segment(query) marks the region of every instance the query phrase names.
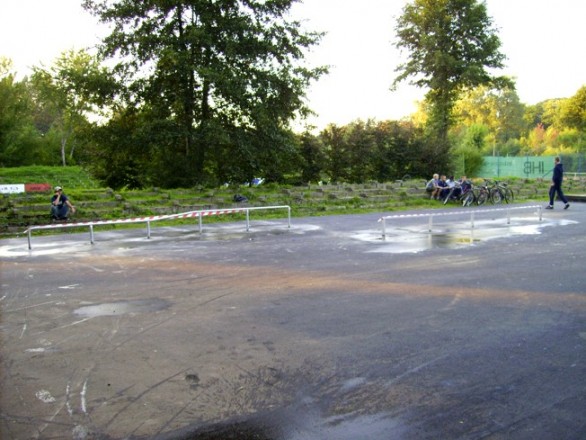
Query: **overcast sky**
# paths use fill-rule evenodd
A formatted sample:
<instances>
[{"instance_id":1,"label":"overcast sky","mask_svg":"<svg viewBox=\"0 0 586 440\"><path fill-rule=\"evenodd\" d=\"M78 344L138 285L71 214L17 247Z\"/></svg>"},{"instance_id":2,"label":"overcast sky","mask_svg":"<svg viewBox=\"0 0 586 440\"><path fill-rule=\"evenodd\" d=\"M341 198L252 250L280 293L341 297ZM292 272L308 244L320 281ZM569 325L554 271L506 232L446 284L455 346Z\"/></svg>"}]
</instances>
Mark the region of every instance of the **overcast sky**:
<instances>
[{"instance_id":1,"label":"overcast sky","mask_svg":"<svg viewBox=\"0 0 586 440\"><path fill-rule=\"evenodd\" d=\"M393 93L389 90L395 75L394 71L400 60L400 55L394 46L395 40L394 29L396 19L401 13L406 0L306 0L292 9L293 17L304 20L304 25L307 29L327 32L320 46L309 55L309 61L314 65L331 65L331 73L310 88L308 96L310 105L320 116L310 121L320 129L329 123L345 124L357 119L400 119L415 111L415 103L425 92L405 84ZM586 84L586 63L583 28L586 17L586 0L486 0L487 10L499 32L507 66L502 73L516 77L518 95L523 103L534 104L545 99L569 97L575 94L580 87ZM97 25L97 20L81 9L81 0L0 0L0 56L11 58L18 73L25 74L30 66L43 64L48 67L63 51L88 47L96 44L106 31Z\"/></svg>"}]
</instances>

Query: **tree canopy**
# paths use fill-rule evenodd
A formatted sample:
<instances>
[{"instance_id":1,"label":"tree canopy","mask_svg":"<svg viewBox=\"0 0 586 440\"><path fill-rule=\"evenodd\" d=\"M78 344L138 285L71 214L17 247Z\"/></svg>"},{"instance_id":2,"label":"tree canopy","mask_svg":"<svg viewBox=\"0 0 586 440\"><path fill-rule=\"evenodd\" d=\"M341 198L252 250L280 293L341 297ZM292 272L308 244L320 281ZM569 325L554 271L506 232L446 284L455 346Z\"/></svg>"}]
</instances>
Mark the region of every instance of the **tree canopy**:
<instances>
[{"instance_id":1,"label":"tree canopy","mask_svg":"<svg viewBox=\"0 0 586 440\"><path fill-rule=\"evenodd\" d=\"M67 163L67 148L69 143L69 157L72 158L77 143L76 134L88 124L88 118L93 115L97 116L101 111L105 94L112 95L114 87L105 68L100 65L99 61L86 52L87 51L69 51L62 54L51 68L35 67L31 80L35 87L37 106L50 115L51 124L46 128L54 130L59 138L61 149L61 161L64 167Z\"/></svg>"},{"instance_id":2,"label":"tree canopy","mask_svg":"<svg viewBox=\"0 0 586 440\"><path fill-rule=\"evenodd\" d=\"M296 0L217 0L175 0L131 1L85 0L84 7L99 17L101 21L113 24L113 30L102 45L102 53L119 61L116 70L127 87L126 99L130 106L144 113L144 120L152 122L151 141L145 147L145 156L159 158L167 173L183 177L177 184L191 184L204 181L208 173L228 179L250 179L259 171L270 172L276 157L284 157L270 153L291 149L288 134L289 123L296 117L302 117L309 111L304 102L305 91L309 84L327 71L323 67L304 67L304 50L318 43L322 34L300 31L299 23L287 20L286 14Z\"/></svg>"},{"instance_id":3,"label":"tree canopy","mask_svg":"<svg viewBox=\"0 0 586 440\"><path fill-rule=\"evenodd\" d=\"M484 155L563 155L586 152L586 86L569 98L555 98L531 105L522 104L509 79L490 75L503 61L497 37L483 5L471 0L413 0L398 23L405 39L402 49L412 50L412 58L402 66L395 83L408 79L430 91L417 113L400 121L357 120L344 126L331 124L319 133L294 134L291 121L307 112L305 89L328 69L305 66L304 53L320 41L321 33L301 32L297 22L288 20L288 10L295 0L149 0L86 0L84 4L102 20L112 25L110 34L103 42L100 53L66 51L48 67L33 67L33 76L20 79L8 60L0 57L0 166L78 164L88 167L99 180L111 187L190 187L200 183L211 186L231 182L240 184L261 176L267 181L298 183L313 181L359 182L395 180L407 175L425 177L439 171L473 175Z\"/></svg>"},{"instance_id":4,"label":"tree canopy","mask_svg":"<svg viewBox=\"0 0 586 440\"><path fill-rule=\"evenodd\" d=\"M505 57L500 51L500 40L487 13L486 5L475 0L415 0L405 6L396 26L398 40L396 44L399 49L405 49L409 54L408 60L397 67L398 76L394 80L394 85L411 77L411 83L420 87L430 89L425 96L430 105L430 114L429 123L438 144L438 154L445 154L447 149L447 134L450 126L453 107L461 91L485 84L490 84L498 87L512 84L506 78L492 76L488 70L502 68Z\"/></svg>"}]
</instances>

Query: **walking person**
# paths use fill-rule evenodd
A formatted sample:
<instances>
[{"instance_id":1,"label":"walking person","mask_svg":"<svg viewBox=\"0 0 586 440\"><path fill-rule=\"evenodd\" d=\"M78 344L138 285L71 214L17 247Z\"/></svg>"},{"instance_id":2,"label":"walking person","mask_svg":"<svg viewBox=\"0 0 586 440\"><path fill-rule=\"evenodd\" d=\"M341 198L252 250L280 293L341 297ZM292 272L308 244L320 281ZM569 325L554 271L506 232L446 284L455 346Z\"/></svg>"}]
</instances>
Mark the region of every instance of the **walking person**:
<instances>
[{"instance_id":1,"label":"walking person","mask_svg":"<svg viewBox=\"0 0 586 440\"><path fill-rule=\"evenodd\" d=\"M559 199L565 204L563 209L568 209L570 205L561 188L563 179L563 165L561 162L559 157L555 157L554 161L555 163L553 170L552 183L550 187L549 194L549 204L545 209L554 209L554 199L557 192L557 194Z\"/></svg>"}]
</instances>

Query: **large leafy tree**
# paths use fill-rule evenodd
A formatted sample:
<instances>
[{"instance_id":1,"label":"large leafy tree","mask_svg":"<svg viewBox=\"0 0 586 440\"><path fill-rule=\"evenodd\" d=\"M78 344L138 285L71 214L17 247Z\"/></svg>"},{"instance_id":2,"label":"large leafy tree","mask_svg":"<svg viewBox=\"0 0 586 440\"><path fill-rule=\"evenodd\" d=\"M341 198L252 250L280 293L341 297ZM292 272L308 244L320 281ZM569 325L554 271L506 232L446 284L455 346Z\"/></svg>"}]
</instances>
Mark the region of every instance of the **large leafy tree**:
<instances>
[{"instance_id":1,"label":"large leafy tree","mask_svg":"<svg viewBox=\"0 0 586 440\"><path fill-rule=\"evenodd\" d=\"M46 164L58 164L57 160L52 160L51 151L52 141L51 136L45 136L48 132L53 119L50 115L45 112L37 100L38 92L27 76L21 80L16 80L16 74L12 69L12 60L0 57L0 166L20 166Z\"/></svg>"},{"instance_id":2,"label":"large leafy tree","mask_svg":"<svg viewBox=\"0 0 586 440\"><path fill-rule=\"evenodd\" d=\"M562 106L560 115L562 123L567 127L579 130L584 134L586 131L586 84L578 90L575 95L567 99Z\"/></svg>"},{"instance_id":3,"label":"large leafy tree","mask_svg":"<svg viewBox=\"0 0 586 440\"><path fill-rule=\"evenodd\" d=\"M473 89L467 90L462 93L454 108L454 126L452 130L457 136L463 134L470 128L481 125L488 129L483 148L485 154L517 154L516 148L517 140L525 132L525 123L523 119L525 107L521 102L515 90L510 88L505 88L498 90L485 86L480 86ZM474 140L476 140L479 132L475 127L472 131ZM472 142L466 141L467 144L477 147L481 145L476 141Z\"/></svg>"},{"instance_id":4,"label":"large leafy tree","mask_svg":"<svg viewBox=\"0 0 586 440\"><path fill-rule=\"evenodd\" d=\"M449 149L448 131L452 123L452 113L454 105L461 91L483 84L490 84L499 87L512 84L507 78L491 76L489 69L502 68L505 57L499 50L501 43L483 2L475 0L414 0L405 6L396 26L398 40L395 46L408 52L408 60L397 67L398 76L394 79L394 85L409 78L414 85L428 89L426 99L431 107L428 122L437 155L446 157Z\"/></svg>"},{"instance_id":5,"label":"large leafy tree","mask_svg":"<svg viewBox=\"0 0 586 440\"><path fill-rule=\"evenodd\" d=\"M297 22L287 20L287 14L295 0L84 0L84 7L112 26L112 32L103 42L103 54L118 60L116 71L127 85L129 105L145 113L144 121L150 121L152 135L144 153L160 164L159 173L165 173L174 180L158 183L172 185L200 183L211 173L217 178L235 179L252 178L256 172L267 172L293 149L287 132L289 121L308 112L304 100L305 91L310 82L326 72L325 68L306 68L303 63L304 51L317 43L322 34L301 31Z\"/></svg>"},{"instance_id":6,"label":"large leafy tree","mask_svg":"<svg viewBox=\"0 0 586 440\"><path fill-rule=\"evenodd\" d=\"M320 134L320 139L325 148L326 158L326 170L332 182L349 181L349 171L351 166L349 146L347 144L346 139L348 128L343 126L339 126L335 124L329 124Z\"/></svg>"},{"instance_id":7,"label":"large leafy tree","mask_svg":"<svg viewBox=\"0 0 586 440\"><path fill-rule=\"evenodd\" d=\"M15 78L15 74L12 70L12 61L6 58L0 58L0 166L9 166L26 164L26 150L23 146L22 139L27 137L26 134L32 126L31 111L31 100L25 82L18 82Z\"/></svg>"},{"instance_id":8,"label":"large leafy tree","mask_svg":"<svg viewBox=\"0 0 586 440\"><path fill-rule=\"evenodd\" d=\"M114 94L114 87L107 71L98 60L85 51L75 51L71 50L61 54L50 68L40 67L34 67L31 80L34 87L35 100L38 114L43 114L45 130L49 133L59 137L61 164L66 167L68 160L73 160L76 147L84 142L82 134L88 127L88 118L98 115L108 96Z\"/></svg>"},{"instance_id":9,"label":"large leafy tree","mask_svg":"<svg viewBox=\"0 0 586 440\"><path fill-rule=\"evenodd\" d=\"M303 183L318 182L322 181L322 174L325 169L326 163L326 158L324 146L319 138L307 131L299 136L299 166L301 173L301 179Z\"/></svg>"},{"instance_id":10,"label":"large leafy tree","mask_svg":"<svg viewBox=\"0 0 586 440\"><path fill-rule=\"evenodd\" d=\"M342 127L331 124L320 133L319 137L326 159L326 165L323 170L328 173L333 182L342 182L363 183L370 180L382 182L401 178L406 175L415 176L426 175L428 168L427 158L430 156L421 143L422 137L420 131L411 123L404 121L383 121L377 123L373 120L364 121L358 120Z\"/></svg>"},{"instance_id":11,"label":"large leafy tree","mask_svg":"<svg viewBox=\"0 0 586 440\"><path fill-rule=\"evenodd\" d=\"M575 95L567 99L561 110L561 122L570 129L561 136L565 143L574 147L576 152L586 152L586 86L582 86Z\"/></svg>"}]
</instances>

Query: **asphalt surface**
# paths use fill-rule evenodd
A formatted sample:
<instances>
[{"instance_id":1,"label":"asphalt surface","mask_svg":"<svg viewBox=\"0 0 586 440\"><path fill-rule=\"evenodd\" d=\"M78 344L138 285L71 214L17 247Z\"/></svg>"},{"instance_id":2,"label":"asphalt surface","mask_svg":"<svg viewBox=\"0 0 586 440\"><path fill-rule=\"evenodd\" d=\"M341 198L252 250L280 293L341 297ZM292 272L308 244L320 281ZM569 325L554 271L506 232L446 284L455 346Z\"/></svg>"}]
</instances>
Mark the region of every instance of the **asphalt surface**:
<instances>
[{"instance_id":1,"label":"asphalt surface","mask_svg":"<svg viewBox=\"0 0 586 440\"><path fill-rule=\"evenodd\" d=\"M32 250L28 250L26 237L0 241L1 304L0 439L255 439L278 440L335 439L586 439L586 204L574 203L569 210L543 211L541 221L535 208L489 212L449 208L446 216L434 216L430 234L427 216L387 219L385 240L381 233L380 214L293 219L290 230L285 220L252 220L249 233L242 222L205 226L201 235L195 226L153 228L150 240L143 229L117 230L96 228L93 246L87 232L32 236Z\"/></svg>"}]
</instances>

